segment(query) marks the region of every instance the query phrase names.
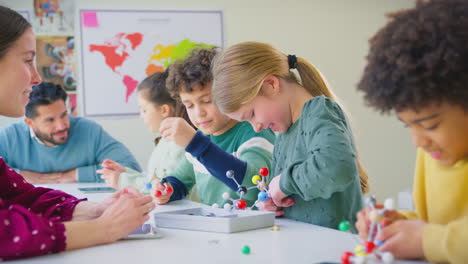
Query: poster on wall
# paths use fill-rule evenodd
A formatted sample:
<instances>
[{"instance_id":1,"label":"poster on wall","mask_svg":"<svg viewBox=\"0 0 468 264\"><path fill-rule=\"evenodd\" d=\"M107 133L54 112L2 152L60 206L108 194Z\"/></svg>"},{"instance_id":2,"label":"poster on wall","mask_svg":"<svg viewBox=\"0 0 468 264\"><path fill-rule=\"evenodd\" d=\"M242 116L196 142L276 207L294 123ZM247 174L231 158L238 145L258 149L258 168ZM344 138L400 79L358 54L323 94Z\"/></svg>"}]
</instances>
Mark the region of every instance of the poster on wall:
<instances>
[{"instance_id":1,"label":"poster on wall","mask_svg":"<svg viewBox=\"0 0 468 264\"><path fill-rule=\"evenodd\" d=\"M34 0L34 15L33 28L37 36L43 35L74 35L74 0Z\"/></svg>"},{"instance_id":2,"label":"poster on wall","mask_svg":"<svg viewBox=\"0 0 468 264\"><path fill-rule=\"evenodd\" d=\"M77 108L76 93L77 89L76 72L77 68L76 65L74 43L74 36L36 36L36 49L37 53L36 58L37 69L42 78L43 82L51 82L59 85L65 89L68 95L68 104L70 113L75 116L77 115Z\"/></svg>"},{"instance_id":3,"label":"poster on wall","mask_svg":"<svg viewBox=\"0 0 468 264\"><path fill-rule=\"evenodd\" d=\"M155 72L165 70L169 64L185 56L195 47L223 46L224 42L223 23L223 14L221 10L143 10L79 9L81 58L80 57L81 73L80 91L82 98L82 114L87 117L96 117L137 116L139 111L136 100L136 88L143 79Z\"/></svg>"}]
</instances>

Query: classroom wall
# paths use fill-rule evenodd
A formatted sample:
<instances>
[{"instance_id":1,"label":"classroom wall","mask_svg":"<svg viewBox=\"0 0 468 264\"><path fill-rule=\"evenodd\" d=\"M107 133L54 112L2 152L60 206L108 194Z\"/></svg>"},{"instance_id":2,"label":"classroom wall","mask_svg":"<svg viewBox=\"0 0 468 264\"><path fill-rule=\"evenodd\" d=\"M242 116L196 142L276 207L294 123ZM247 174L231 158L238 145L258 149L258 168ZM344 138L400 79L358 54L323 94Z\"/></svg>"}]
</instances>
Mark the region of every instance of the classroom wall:
<instances>
[{"instance_id":1,"label":"classroom wall","mask_svg":"<svg viewBox=\"0 0 468 264\"><path fill-rule=\"evenodd\" d=\"M202 0L194 1L188 0L170 1L148 0L77 0L75 5L88 7L125 8L220 8L224 10L225 19L226 45L249 40L268 42L287 53L294 54L309 60L319 68L326 77L349 113L354 127L357 142L362 160L370 176L371 192L381 199L395 196L401 190L411 188L415 154L409 133L394 116L382 116L364 105L362 94L356 92L356 87L365 66L365 59L368 49L368 39L386 23L385 13L414 6L414 1L402 0L360 0L356 1L342 0L292 0L288 1L272 0L242 0L234 1ZM152 136L138 118L125 119L95 120L100 124L114 137L126 144L142 165L146 167L147 159L152 149ZM28 8L32 6L32 0L0 0L1 4L16 8ZM0 127L16 120L0 117Z\"/></svg>"}]
</instances>

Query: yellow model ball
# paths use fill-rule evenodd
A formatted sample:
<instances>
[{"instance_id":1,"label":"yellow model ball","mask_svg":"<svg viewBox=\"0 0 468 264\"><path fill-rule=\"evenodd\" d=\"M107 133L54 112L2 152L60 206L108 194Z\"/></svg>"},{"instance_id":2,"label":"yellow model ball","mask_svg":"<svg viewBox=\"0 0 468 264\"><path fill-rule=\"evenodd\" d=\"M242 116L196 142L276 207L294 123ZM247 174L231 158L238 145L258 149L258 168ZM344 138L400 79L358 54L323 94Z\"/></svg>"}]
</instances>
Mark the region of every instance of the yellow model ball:
<instances>
[{"instance_id":1,"label":"yellow model ball","mask_svg":"<svg viewBox=\"0 0 468 264\"><path fill-rule=\"evenodd\" d=\"M254 175L252 178L252 183L256 185L257 184L261 181L261 177L258 175Z\"/></svg>"}]
</instances>

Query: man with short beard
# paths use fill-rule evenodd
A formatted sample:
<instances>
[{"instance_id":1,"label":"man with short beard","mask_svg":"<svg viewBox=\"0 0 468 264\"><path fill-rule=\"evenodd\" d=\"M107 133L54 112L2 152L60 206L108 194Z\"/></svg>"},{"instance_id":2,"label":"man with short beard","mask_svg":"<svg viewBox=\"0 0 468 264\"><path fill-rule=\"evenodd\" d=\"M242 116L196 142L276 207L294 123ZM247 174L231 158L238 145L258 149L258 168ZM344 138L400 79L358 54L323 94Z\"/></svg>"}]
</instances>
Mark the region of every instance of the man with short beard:
<instances>
[{"instance_id":1,"label":"man with short beard","mask_svg":"<svg viewBox=\"0 0 468 264\"><path fill-rule=\"evenodd\" d=\"M102 181L96 172L103 160L108 158L116 161L127 167L140 171L140 167L133 156L124 145L113 138L99 125L93 121L82 118L70 116L67 110L66 104L67 94L61 86L50 83L43 83L34 87L29 97L30 101L26 106L26 116L23 121L8 126L0 130L0 154L9 166L16 169L29 182L35 184L72 182L97 182Z\"/></svg>"}]
</instances>

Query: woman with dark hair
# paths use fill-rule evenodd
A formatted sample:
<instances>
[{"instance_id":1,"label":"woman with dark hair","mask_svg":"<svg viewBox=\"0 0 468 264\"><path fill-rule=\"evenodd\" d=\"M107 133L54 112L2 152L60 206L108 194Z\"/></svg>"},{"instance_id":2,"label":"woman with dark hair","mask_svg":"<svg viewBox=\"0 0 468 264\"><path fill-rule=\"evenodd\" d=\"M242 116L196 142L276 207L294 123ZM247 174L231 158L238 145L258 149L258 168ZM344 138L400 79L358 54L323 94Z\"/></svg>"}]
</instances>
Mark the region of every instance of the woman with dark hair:
<instances>
[{"instance_id":1,"label":"woman with dark hair","mask_svg":"<svg viewBox=\"0 0 468 264\"><path fill-rule=\"evenodd\" d=\"M148 219L148 214L154 207L151 197L141 195L136 189L128 188L119 191L106 200L99 203L91 202L76 198L63 192L34 186L26 182L23 177L9 167L0 156L0 260L28 257L110 243L122 238L142 224ZM11 9L0 6L0 78L0 115L12 117L22 117L25 112L25 106L29 100L29 94L32 90L32 86L40 83L41 79L35 67L34 60L36 49L35 37L30 24L20 15Z\"/></svg>"}]
</instances>

